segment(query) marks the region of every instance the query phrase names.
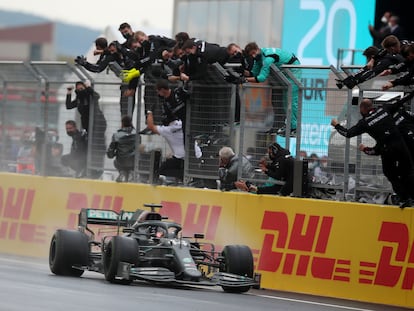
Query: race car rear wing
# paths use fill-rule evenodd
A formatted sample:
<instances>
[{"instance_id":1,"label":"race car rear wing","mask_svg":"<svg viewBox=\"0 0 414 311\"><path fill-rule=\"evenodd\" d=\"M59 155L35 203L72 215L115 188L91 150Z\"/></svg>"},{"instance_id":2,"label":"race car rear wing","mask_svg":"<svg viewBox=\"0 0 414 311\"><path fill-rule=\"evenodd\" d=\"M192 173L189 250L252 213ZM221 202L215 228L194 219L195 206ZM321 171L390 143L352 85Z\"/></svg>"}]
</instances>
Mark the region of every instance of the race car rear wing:
<instances>
[{"instance_id":1,"label":"race car rear wing","mask_svg":"<svg viewBox=\"0 0 414 311\"><path fill-rule=\"evenodd\" d=\"M130 225L131 221L134 217L135 212L128 212L122 210L118 213L112 210L108 210L87 208L82 208L79 214L78 221L79 228L80 227L86 228L88 224L93 224L113 226L120 227L126 227Z\"/></svg>"}]
</instances>

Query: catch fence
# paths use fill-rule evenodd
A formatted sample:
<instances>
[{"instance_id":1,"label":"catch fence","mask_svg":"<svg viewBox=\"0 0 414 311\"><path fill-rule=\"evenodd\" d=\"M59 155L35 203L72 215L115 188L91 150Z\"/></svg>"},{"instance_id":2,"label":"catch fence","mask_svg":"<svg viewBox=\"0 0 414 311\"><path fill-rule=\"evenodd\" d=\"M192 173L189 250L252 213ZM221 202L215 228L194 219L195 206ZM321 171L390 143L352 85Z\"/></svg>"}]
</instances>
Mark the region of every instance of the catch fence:
<instances>
[{"instance_id":1,"label":"catch fence","mask_svg":"<svg viewBox=\"0 0 414 311\"><path fill-rule=\"evenodd\" d=\"M255 173L245 177L240 169L238 178L259 184L279 181L270 180L259 170L258 161L267 154L267 146L275 141L288 148L295 157L295 178L294 195L328 199L382 203L387 195L392 192L391 186L383 175L380 157L368 156L357 150L360 142L373 147L375 141L366 134L350 139L340 136L330 125L331 118L336 118L348 127L356 123L359 118L358 102L363 97L373 97L377 105L390 98L382 96L381 85L391 77L371 79L352 90L337 87L337 80L360 69L356 66L336 68L332 66L304 66L286 65L280 69L273 67L266 83L251 83L235 84L227 82L222 75L228 69L215 64L210 67L204 80L192 81L190 85L191 96L188 102L185 144L186 150L184 181L166 180L167 184L189 187L217 188L218 172L218 150L224 146L231 146L237 154L247 157L255 168ZM143 75L134 96L126 97L122 95L126 87L116 75L109 70L98 74L91 73L78 66L62 62L4 62L0 63L0 167L3 171L50 176L76 177L72 171L61 166L60 157L70 152L71 138L65 134L65 121L72 119L80 123L80 116L76 109L67 110L65 106L67 87L74 86L76 82L89 80L93 88L100 94L99 105L105 120L95 120L95 106L91 108L87 164L87 178L115 179L117 175L112 159L107 158L105 152L111 140L112 135L121 125L121 116L127 113L132 115L138 133L145 128L145 110L153 110L156 122L161 123L161 100L154 89L158 75ZM161 161L170 155L171 151L163 138L157 135L137 135L134 183L157 183L157 154L161 154ZM280 128L286 126L287 132L295 126L291 119L296 117L296 136L281 137L268 132L270 128ZM386 95L400 95L405 90L397 88ZM174 87L180 84L170 84Z\"/></svg>"}]
</instances>

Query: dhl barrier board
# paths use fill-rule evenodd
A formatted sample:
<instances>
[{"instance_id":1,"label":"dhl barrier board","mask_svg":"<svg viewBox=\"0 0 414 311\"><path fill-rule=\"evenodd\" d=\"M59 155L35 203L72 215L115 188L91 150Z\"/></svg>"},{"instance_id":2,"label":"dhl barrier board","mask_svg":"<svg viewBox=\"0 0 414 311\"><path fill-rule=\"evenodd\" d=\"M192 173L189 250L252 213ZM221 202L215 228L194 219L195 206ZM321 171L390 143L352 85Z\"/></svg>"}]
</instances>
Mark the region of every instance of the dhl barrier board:
<instances>
[{"instance_id":1,"label":"dhl barrier board","mask_svg":"<svg viewBox=\"0 0 414 311\"><path fill-rule=\"evenodd\" d=\"M140 184L33 176L3 173L0 182L0 251L4 253L45 258L47 261L50 239L57 228L76 229L80 208L89 208L134 211L147 203L160 203L164 206L159 213L182 225L184 237L203 232L206 242L213 242L219 250L227 244L246 244L252 249L255 263L255 271L261 274L262 288L297 292L408 307L414 307L414 208L399 209L395 206L387 206L297 198L179 187L155 186Z\"/></svg>"}]
</instances>

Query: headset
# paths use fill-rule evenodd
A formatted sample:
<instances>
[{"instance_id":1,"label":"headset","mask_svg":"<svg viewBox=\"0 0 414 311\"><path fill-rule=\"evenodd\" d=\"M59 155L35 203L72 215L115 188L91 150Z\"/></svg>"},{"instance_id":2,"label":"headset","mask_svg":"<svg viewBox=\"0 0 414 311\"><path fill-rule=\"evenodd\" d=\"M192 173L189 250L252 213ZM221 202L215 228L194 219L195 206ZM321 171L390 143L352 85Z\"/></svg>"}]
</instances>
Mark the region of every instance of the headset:
<instances>
[{"instance_id":1,"label":"headset","mask_svg":"<svg viewBox=\"0 0 414 311\"><path fill-rule=\"evenodd\" d=\"M276 158L278 152L280 151L281 147L278 143L273 143L268 146L269 150L269 156L272 160Z\"/></svg>"}]
</instances>

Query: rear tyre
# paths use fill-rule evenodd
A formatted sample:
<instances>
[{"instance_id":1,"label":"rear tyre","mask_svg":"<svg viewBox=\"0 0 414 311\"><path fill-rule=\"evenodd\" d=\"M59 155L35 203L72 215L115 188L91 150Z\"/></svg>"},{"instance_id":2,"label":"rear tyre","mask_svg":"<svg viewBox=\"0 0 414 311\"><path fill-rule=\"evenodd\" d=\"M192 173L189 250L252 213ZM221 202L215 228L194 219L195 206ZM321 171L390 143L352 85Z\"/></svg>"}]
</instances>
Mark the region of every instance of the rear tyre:
<instances>
[{"instance_id":1,"label":"rear tyre","mask_svg":"<svg viewBox=\"0 0 414 311\"><path fill-rule=\"evenodd\" d=\"M253 277L253 256L251 250L248 246L244 245L229 245L225 246L222 252L222 256L224 257L225 267L223 272L225 272L248 277L251 278ZM247 292L252 286L233 287L225 286L221 286L225 292L240 293Z\"/></svg>"},{"instance_id":2,"label":"rear tyre","mask_svg":"<svg viewBox=\"0 0 414 311\"><path fill-rule=\"evenodd\" d=\"M112 283L116 283L129 284L133 281L124 279L120 280L117 277L118 266L120 262L126 262L134 265L138 265L139 253L139 249L138 244L136 240L132 238L119 236L114 236L105 247L103 254L103 264L105 279Z\"/></svg>"},{"instance_id":3,"label":"rear tyre","mask_svg":"<svg viewBox=\"0 0 414 311\"><path fill-rule=\"evenodd\" d=\"M80 231L74 230L62 230L60 229L56 231L51 240L49 252L49 266L52 273L59 275L79 277L83 274L84 270L74 268L74 266L88 266L89 252L88 236Z\"/></svg>"}]
</instances>

